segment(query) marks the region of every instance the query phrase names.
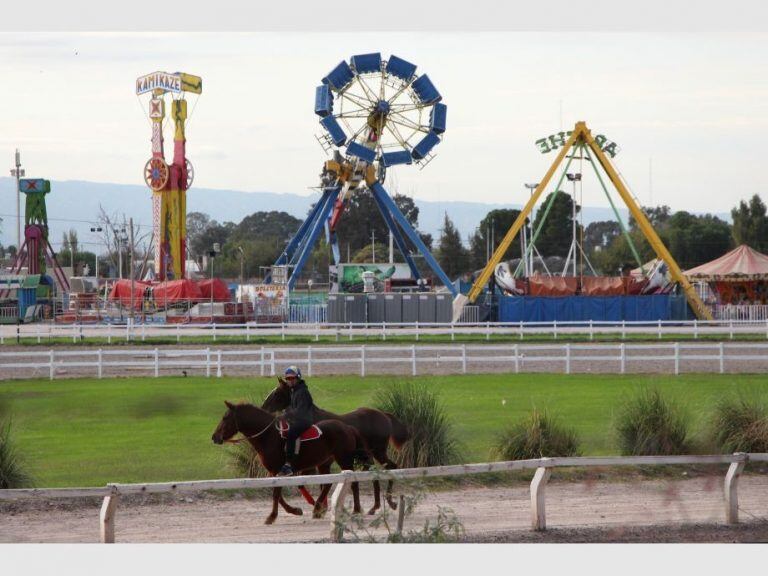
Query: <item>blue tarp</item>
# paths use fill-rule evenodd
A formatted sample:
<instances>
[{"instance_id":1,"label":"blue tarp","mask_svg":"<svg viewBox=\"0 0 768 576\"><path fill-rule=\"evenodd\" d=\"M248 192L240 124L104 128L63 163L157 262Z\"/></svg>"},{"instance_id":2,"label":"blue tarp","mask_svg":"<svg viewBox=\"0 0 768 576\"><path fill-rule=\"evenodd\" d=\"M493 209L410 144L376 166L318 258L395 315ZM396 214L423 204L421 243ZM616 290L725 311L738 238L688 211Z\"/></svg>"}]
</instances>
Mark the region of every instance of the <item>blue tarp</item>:
<instances>
[{"instance_id":1,"label":"blue tarp","mask_svg":"<svg viewBox=\"0 0 768 576\"><path fill-rule=\"evenodd\" d=\"M333 89L340 90L352 81L354 77L354 73L346 62L347 61L342 61L321 81L325 84L329 84Z\"/></svg>"},{"instance_id":2,"label":"blue tarp","mask_svg":"<svg viewBox=\"0 0 768 576\"><path fill-rule=\"evenodd\" d=\"M372 53L370 54L365 54L352 56L351 60L351 64L358 74L374 72L380 72L381 68L381 57L380 53Z\"/></svg>"},{"instance_id":3,"label":"blue tarp","mask_svg":"<svg viewBox=\"0 0 768 576\"><path fill-rule=\"evenodd\" d=\"M366 147L356 142L353 141L348 144L347 149L347 154L350 155L355 156L367 162L371 163L375 160L376 154L375 150Z\"/></svg>"},{"instance_id":4,"label":"blue tarp","mask_svg":"<svg viewBox=\"0 0 768 576\"><path fill-rule=\"evenodd\" d=\"M346 136L343 130L334 116L329 115L322 119L320 122L328 132L332 140L336 146L342 146L346 141Z\"/></svg>"},{"instance_id":5,"label":"blue tarp","mask_svg":"<svg viewBox=\"0 0 768 576\"><path fill-rule=\"evenodd\" d=\"M575 322L592 320L620 322L624 320L630 322L638 321L683 320L689 318L685 297L666 295L587 297L589 296L544 297L531 296L517 297L504 296L499 298L499 322Z\"/></svg>"},{"instance_id":6,"label":"blue tarp","mask_svg":"<svg viewBox=\"0 0 768 576\"><path fill-rule=\"evenodd\" d=\"M406 61L394 55L391 55L387 63L386 70L388 73L400 78L407 82L412 78L416 70L416 65Z\"/></svg>"},{"instance_id":7,"label":"blue tarp","mask_svg":"<svg viewBox=\"0 0 768 576\"><path fill-rule=\"evenodd\" d=\"M384 153L381 157L381 160L384 166L387 167L399 164L410 164L412 160L411 153L407 150L400 150L402 151Z\"/></svg>"},{"instance_id":8,"label":"blue tarp","mask_svg":"<svg viewBox=\"0 0 768 576\"><path fill-rule=\"evenodd\" d=\"M440 101L442 97L441 96L434 85L426 74L416 79L411 85L414 91L421 101L426 104L432 104Z\"/></svg>"},{"instance_id":9,"label":"blue tarp","mask_svg":"<svg viewBox=\"0 0 768 576\"><path fill-rule=\"evenodd\" d=\"M414 148L412 151L413 158L417 160L423 159L440 141L438 135L434 132L429 132Z\"/></svg>"},{"instance_id":10,"label":"blue tarp","mask_svg":"<svg viewBox=\"0 0 768 576\"><path fill-rule=\"evenodd\" d=\"M440 103L436 103L433 107L430 113L430 129L434 132L440 134L444 132L446 128L447 105Z\"/></svg>"},{"instance_id":11,"label":"blue tarp","mask_svg":"<svg viewBox=\"0 0 768 576\"><path fill-rule=\"evenodd\" d=\"M324 84L316 88L315 105L315 113L322 117L326 117L332 113L333 103L333 96L328 85Z\"/></svg>"}]
</instances>

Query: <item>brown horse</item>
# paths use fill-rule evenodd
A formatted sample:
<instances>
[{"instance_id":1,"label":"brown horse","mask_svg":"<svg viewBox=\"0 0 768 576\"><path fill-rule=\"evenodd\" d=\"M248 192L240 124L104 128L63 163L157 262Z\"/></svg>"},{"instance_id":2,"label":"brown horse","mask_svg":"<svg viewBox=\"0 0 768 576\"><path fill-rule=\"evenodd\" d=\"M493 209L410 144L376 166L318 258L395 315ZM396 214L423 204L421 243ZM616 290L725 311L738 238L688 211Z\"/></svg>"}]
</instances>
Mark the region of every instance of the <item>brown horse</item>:
<instances>
[{"instance_id":1,"label":"brown horse","mask_svg":"<svg viewBox=\"0 0 768 576\"><path fill-rule=\"evenodd\" d=\"M226 401L227 410L212 435L213 443L220 445L229 440L238 433L242 434L257 452L263 466L272 476L276 475L285 462L284 442L276 426L277 418L270 413L250 404L233 404ZM344 470L351 470L356 460L369 460L365 441L354 428L336 420L324 420L316 423L322 435L317 439L302 443L293 466L298 472L316 469L322 474L330 473L331 464L335 461ZM282 497L282 487L274 487L273 492L273 503L272 510L264 523L272 524L277 516L279 502L288 513L301 515L302 511L287 504ZM321 494L322 498L318 498L313 511L313 517L318 518L323 515L326 506L325 501L331 484L323 484ZM359 493L357 483L353 483L354 513L360 513Z\"/></svg>"},{"instance_id":2,"label":"brown horse","mask_svg":"<svg viewBox=\"0 0 768 576\"><path fill-rule=\"evenodd\" d=\"M315 407L313 421L337 420L355 428L364 439L367 446L374 458L388 470L399 467L388 457L387 450L390 439L396 448L400 448L409 438L409 433L407 429L393 414L375 409L365 407L340 415ZM287 408L290 404L290 389L287 384L282 378L278 377L279 384L267 397L262 404L262 409L271 412L276 412ZM380 486L378 480L373 480L375 504L368 514L374 514L380 507ZM389 480L387 490L386 499L392 509L396 509L397 504L392 497L393 480Z\"/></svg>"}]
</instances>

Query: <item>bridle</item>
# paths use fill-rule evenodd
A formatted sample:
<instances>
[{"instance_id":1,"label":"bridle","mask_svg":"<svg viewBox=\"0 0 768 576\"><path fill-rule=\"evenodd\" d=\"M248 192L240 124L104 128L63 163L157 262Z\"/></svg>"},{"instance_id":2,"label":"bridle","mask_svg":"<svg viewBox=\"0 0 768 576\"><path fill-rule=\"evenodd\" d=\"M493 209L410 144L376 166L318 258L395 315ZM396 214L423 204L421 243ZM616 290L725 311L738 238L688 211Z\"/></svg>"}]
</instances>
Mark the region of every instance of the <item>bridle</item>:
<instances>
[{"instance_id":1,"label":"bridle","mask_svg":"<svg viewBox=\"0 0 768 576\"><path fill-rule=\"evenodd\" d=\"M231 443L235 444L240 443L244 441L258 437L264 433L279 419L276 415L267 425L266 427L259 432L255 434L250 435L237 439L231 439L225 440L226 443ZM231 411L235 420L235 424L237 431L242 434L242 432L240 432L236 408Z\"/></svg>"}]
</instances>

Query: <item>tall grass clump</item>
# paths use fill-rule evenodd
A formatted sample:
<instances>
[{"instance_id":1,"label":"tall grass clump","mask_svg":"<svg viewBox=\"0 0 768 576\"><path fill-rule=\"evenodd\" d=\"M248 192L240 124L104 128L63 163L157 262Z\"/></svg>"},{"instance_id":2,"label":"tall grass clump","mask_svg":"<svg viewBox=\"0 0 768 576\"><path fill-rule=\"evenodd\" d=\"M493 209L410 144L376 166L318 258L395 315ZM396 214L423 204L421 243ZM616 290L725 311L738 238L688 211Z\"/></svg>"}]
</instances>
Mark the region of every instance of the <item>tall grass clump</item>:
<instances>
[{"instance_id":1,"label":"tall grass clump","mask_svg":"<svg viewBox=\"0 0 768 576\"><path fill-rule=\"evenodd\" d=\"M515 460L534 459L543 457L570 456L579 455L579 440L575 431L562 425L556 418L546 412L534 408L525 418L512 424L498 434L495 439L492 448L494 455L502 460Z\"/></svg>"},{"instance_id":2,"label":"tall grass clump","mask_svg":"<svg viewBox=\"0 0 768 576\"><path fill-rule=\"evenodd\" d=\"M461 449L454 428L437 396L423 384L405 383L391 385L376 392L375 404L380 410L394 414L407 428L410 438L393 457L399 467L421 467L441 465L461 462Z\"/></svg>"},{"instance_id":3,"label":"tall grass clump","mask_svg":"<svg viewBox=\"0 0 768 576\"><path fill-rule=\"evenodd\" d=\"M763 397L739 395L722 398L715 406L714 411L710 424L710 434L716 445L723 453L746 452L768 452L768 407Z\"/></svg>"},{"instance_id":4,"label":"tall grass clump","mask_svg":"<svg viewBox=\"0 0 768 576\"><path fill-rule=\"evenodd\" d=\"M621 453L625 455L671 455L688 453L692 447L688 434L688 421L686 415L679 406L664 397L658 389L642 389L636 395L625 400L618 410L615 426Z\"/></svg>"},{"instance_id":5,"label":"tall grass clump","mask_svg":"<svg viewBox=\"0 0 768 576\"><path fill-rule=\"evenodd\" d=\"M24 488L33 486L33 479L26 469L12 436L12 423L10 417L0 415L0 489L9 489Z\"/></svg>"}]
</instances>

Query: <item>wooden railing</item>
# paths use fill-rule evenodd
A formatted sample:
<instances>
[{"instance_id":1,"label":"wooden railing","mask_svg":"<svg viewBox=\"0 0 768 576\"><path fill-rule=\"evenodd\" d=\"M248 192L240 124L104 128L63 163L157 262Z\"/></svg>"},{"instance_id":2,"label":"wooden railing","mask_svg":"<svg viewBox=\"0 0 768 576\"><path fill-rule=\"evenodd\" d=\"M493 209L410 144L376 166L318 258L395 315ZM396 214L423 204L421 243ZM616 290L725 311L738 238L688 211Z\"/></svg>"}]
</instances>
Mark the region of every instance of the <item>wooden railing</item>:
<instances>
[{"instance_id":1,"label":"wooden railing","mask_svg":"<svg viewBox=\"0 0 768 576\"><path fill-rule=\"evenodd\" d=\"M113 543L115 539L115 521L119 497L134 494L170 493L194 493L209 490L247 489L335 484L329 504L330 537L333 542L342 541L344 530L344 502L352 482L393 479L398 480L420 478L458 476L532 469L536 471L530 486L531 510L531 529L540 531L546 529L546 486L553 468L565 467L679 465L707 465L730 464L724 479L725 509L725 521L731 525L739 523L738 480L747 462L768 462L768 453L737 453L732 455L702 455L544 458L539 459L366 472L344 471L336 474L254 479L233 479L137 484L109 483L106 487L80 488L0 490L0 500L16 500L34 498L61 498L104 497L100 513L100 539L102 543ZM402 527L404 506L399 505L398 527Z\"/></svg>"}]
</instances>

